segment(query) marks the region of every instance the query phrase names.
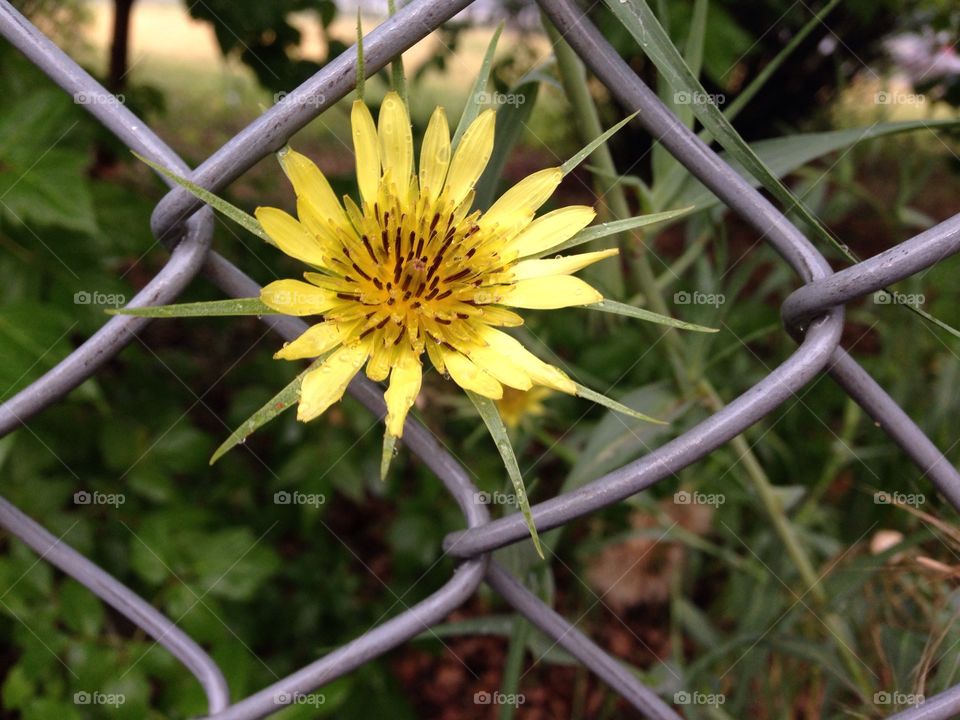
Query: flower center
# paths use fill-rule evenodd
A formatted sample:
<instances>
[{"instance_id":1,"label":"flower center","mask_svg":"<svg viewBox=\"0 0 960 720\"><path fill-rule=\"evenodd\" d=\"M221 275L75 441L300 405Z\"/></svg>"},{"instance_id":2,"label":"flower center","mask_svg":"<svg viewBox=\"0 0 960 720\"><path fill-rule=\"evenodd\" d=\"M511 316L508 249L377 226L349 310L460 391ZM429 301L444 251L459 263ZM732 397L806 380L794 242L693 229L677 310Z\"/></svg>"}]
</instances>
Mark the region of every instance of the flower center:
<instances>
[{"instance_id":1,"label":"flower center","mask_svg":"<svg viewBox=\"0 0 960 720\"><path fill-rule=\"evenodd\" d=\"M337 286L337 297L344 302L327 314L329 319L340 321L360 320L359 337L383 332L385 342L398 344L405 336L415 350L422 351L428 341L453 347L476 338L470 322L482 321L485 306L498 301L498 288L511 282L508 270L514 259L505 259L500 252L504 244L478 226L479 210L468 215L464 209L454 210L448 207L432 207L426 198L420 198L409 213L386 194L360 217L357 213L353 217L360 239L353 249L343 248L348 267Z\"/></svg>"}]
</instances>

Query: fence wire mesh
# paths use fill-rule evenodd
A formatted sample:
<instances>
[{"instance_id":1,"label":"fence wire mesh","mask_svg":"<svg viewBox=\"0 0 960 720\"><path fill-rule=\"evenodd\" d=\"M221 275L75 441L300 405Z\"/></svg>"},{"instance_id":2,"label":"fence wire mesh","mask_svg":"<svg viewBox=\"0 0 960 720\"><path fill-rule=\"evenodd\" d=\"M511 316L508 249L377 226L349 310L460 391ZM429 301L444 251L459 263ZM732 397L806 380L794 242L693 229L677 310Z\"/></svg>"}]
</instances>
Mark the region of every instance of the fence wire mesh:
<instances>
[{"instance_id":1,"label":"fence wire mesh","mask_svg":"<svg viewBox=\"0 0 960 720\"><path fill-rule=\"evenodd\" d=\"M609 44L573 0L538 0L541 9L591 70L624 106L640 110L636 120L698 179L777 251L804 283L781 307L786 330L800 343L793 355L735 400L678 437L638 459L583 486L532 507L540 533L623 500L692 465L769 414L826 371L904 451L953 507L960 510L960 474L902 409L840 345L845 304L923 270L960 250L960 216L954 217L881 254L837 272L789 220L673 115ZM443 550L462 561L446 584L429 597L307 666L248 697L233 702L223 672L202 647L145 600L6 501L0 498L0 524L47 561L77 580L161 644L194 675L206 694L209 718L239 720L263 717L279 710L278 700L309 693L441 622L486 583L522 615L649 718L676 720L681 716L632 673L531 592L505 568L490 558L491 551L527 539L528 531L519 513L491 520L464 468L413 418L405 426L404 443L438 476L461 508L467 528L446 537ZM121 103L110 102L111 94L5 1L0 2L0 33L67 93L102 99L84 107L129 148L215 192L227 186L263 158L281 148L293 134L353 89L357 48L343 53L193 169ZM169 261L131 302L131 306L171 303L199 273L231 297L258 296L260 286L212 249L213 214L186 191L175 187L157 206L152 217L152 233L171 250ZM9 434L92 376L133 339L149 320L117 315L51 370L0 407L0 437ZM469 5L471 0L414 0L364 38L364 55L368 72L375 72ZM959 685L893 716L902 720L933 720L960 715ZM348 390L375 415L385 415L381 393L370 381L358 376ZM307 326L296 318L267 316L262 321L287 341L298 337Z\"/></svg>"}]
</instances>

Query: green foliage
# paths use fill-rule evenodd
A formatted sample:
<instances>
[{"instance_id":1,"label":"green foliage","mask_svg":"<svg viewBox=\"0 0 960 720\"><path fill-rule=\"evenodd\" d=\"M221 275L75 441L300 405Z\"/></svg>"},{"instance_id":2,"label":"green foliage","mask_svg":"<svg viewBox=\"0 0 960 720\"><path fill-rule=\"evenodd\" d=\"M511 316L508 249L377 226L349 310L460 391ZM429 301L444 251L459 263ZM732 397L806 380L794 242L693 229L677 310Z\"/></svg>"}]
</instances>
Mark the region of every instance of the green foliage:
<instances>
[{"instance_id":1,"label":"green foliage","mask_svg":"<svg viewBox=\"0 0 960 720\"><path fill-rule=\"evenodd\" d=\"M276 0L269 2L222 0L206 0L198 3L185 3L192 17L211 23L221 50L225 56L236 56L253 71L261 85L276 93L293 89L320 69L321 64L297 56L297 50L302 40L302 34L293 21L293 14L306 13L316 23L328 47L327 60L332 60L347 47L328 32L337 12L334 0Z\"/></svg>"}]
</instances>

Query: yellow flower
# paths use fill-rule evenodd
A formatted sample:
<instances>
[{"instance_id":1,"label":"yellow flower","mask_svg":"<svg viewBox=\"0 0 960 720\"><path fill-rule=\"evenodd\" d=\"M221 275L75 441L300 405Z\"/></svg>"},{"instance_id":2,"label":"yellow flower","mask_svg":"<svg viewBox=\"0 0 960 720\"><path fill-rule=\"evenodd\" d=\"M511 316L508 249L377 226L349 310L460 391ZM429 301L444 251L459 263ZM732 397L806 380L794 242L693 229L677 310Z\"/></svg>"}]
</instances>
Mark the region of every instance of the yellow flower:
<instances>
[{"instance_id":1,"label":"yellow flower","mask_svg":"<svg viewBox=\"0 0 960 720\"><path fill-rule=\"evenodd\" d=\"M434 366L464 388L487 398L500 399L506 387L525 391L537 385L575 395L577 386L560 370L540 360L499 327L521 326L523 319L509 308L550 309L598 303L603 296L572 273L617 252L613 250L546 259L531 259L573 237L596 216L591 206L568 206L533 219L563 179L561 168L549 168L530 175L503 194L486 212L471 211L475 185L490 158L494 142L495 112L486 109L471 123L453 153L445 111L438 107L432 116L423 140L418 173L414 169L414 148L407 106L393 91L383 101L377 126L364 103L354 102L351 121L361 203L346 197L340 203L321 171L304 156L288 150L281 154L281 164L297 195L297 219L276 208L258 208L255 214L265 231L282 251L316 269L299 280L283 279L263 287L261 301L278 313L323 318L275 355L288 360L326 357L303 378L297 419L311 421L342 397L351 378L364 367L373 381L390 380L386 394L388 436L401 437L405 417L420 391L424 351Z\"/></svg>"},{"instance_id":2,"label":"yellow flower","mask_svg":"<svg viewBox=\"0 0 960 720\"><path fill-rule=\"evenodd\" d=\"M546 408L543 401L552 394L551 389L544 387L532 387L529 391L518 390L508 387L504 387L503 397L496 401L498 410L506 427L513 429L518 428L525 419L541 417L545 414Z\"/></svg>"}]
</instances>

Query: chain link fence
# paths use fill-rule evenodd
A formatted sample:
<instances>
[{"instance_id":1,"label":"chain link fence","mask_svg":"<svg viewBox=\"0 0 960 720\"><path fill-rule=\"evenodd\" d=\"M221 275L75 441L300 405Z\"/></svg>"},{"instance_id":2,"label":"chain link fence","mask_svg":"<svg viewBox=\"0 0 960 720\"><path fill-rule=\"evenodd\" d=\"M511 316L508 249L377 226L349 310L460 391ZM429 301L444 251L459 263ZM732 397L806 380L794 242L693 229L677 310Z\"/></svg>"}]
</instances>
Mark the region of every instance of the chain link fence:
<instances>
[{"instance_id":1,"label":"chain link fence","mask_svg":"<svg viewBox=\"0 0 960 720\"><path fill-rule=\"evenodd\" d=\"M839 344L844 323L844 305L931 266L960 250L960 216L954 217L881 254L837 272L789 220L680 122L619 56L573 0L538 0L540 7L589 68L624 106L639 109L636 120L696 177L778 252L804 283L782 304L783 325L799 344L793 355L735 400L688 431L637 460L583 486L533 506L533 516L541 533L620 501L692 465L769 414L826 371L914 461L924 475L954 507L960 509L960 474L901 408ZM0 498L0 524L50 563L77 580L161 644L194 675L206 694L209 718L236 720L264 717L443 621L485 582L526 618L649 718L677 720L680 716L636 676L523 586L508 570L490 558L491 551L529 538L520 513L491 520L464 468L444 449L426 428L411 418L405 427L404 443L440 478L463 512L467 528L446 537L444 551L462 561L446 584L426 599L303 668L248 697L232 702L224 674L203 648L145 600L6 501ZM0 2L0 33L68 93L94 99L83 106L129 148L215 192L230 184L258 161L281 148L292 135L354 88L356 47L345 52L226 143L195 169L191 169L150 129L5 1ZM152 218L152 233L171 250L169 261L129 304L139 306L170 303L200 273L231 297L258 296L260 286L212 249L213 213L183 189L175 188L157 205ZM0 407L0 436L6 435L77 387L126 346L149 320L117 315L51 370ZM375 72L470 4L470 0L415 0L364 37L364 55L368 72ZM902 720L935 720L960 714L960 685L894 716ZM355 398L380 417L385 413L380 389L359 375L348 388ZM287 341L298 337L307 326L295 317L266 316L262 321Z\"/></svg>"}]
</instances>

